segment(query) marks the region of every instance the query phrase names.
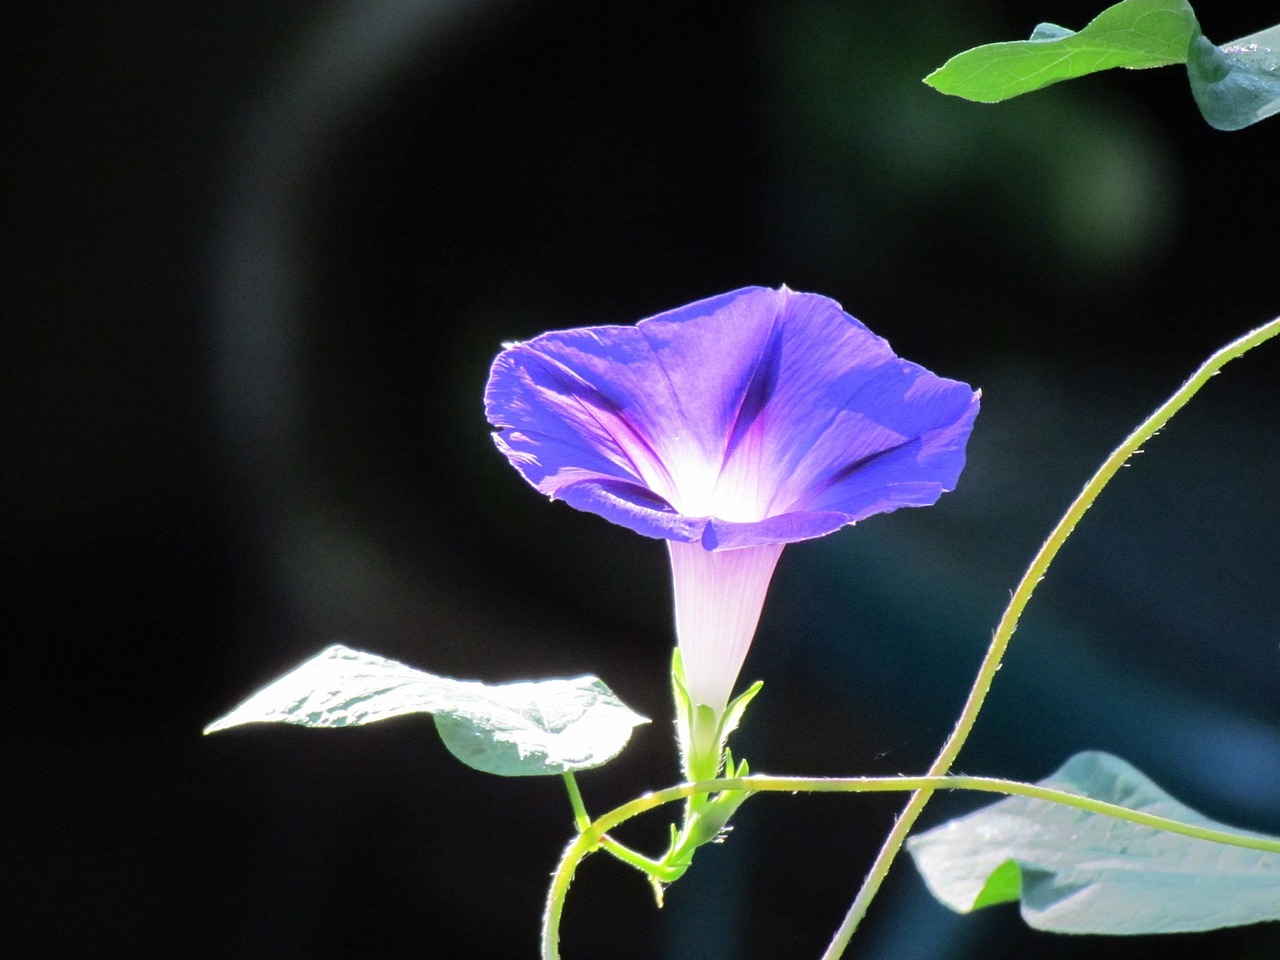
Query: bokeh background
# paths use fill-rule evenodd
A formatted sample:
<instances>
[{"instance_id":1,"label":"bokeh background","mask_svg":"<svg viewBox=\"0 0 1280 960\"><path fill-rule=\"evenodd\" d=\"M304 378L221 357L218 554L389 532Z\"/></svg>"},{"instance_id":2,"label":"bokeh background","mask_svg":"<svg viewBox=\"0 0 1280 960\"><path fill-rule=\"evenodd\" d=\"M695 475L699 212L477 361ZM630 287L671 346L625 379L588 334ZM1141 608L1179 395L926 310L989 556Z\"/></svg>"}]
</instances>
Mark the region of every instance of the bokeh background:
<instances>
[{"instance_id":1,"label":"bokeh background","mask_svg":"<svg viewBox=\"0 0 1280 960\"><path fill-rule=\"evenodd\" d=\"M424 720L327 733L262 726L202 739L202 725L324 645L339 640L451 676L493 681L595 672L653 722L614 764L579 779L594 812L676 779L666 675L672 631L663 547L536 496L493 451L479 400L499 344L557 327L631 320L742 284L782 284L832 295L910 358L985 390L962 486L934 508L882 517L785 552L745 676L767 680L738 744L757 770L817 774L918 772L945 737L1009 591L1044 534L1102 457L1213 348L1279 312L1280 119L1228 135L1202 124L1179 69L1097 76L993 108L939 96L918 79L967 45L1025 36L1040 19L1081 27L1101 4L1062 0L828 0L607 4L566 0L198 0L14 7L4 32L3 533L6 696L0 925L7 957L522 958L533 956L544 887L572 825L558 781L492 779L455 763ZM1280 348L1267 346L1227 370L1109 488L1037 594L959 768L1035 780L1081 748L1116 751L1208 815L1280 834L1280 552L1276 551ZM744 807L730 843L706 850L657 912L641 879L601 857L584 865L567 905L565 957L697 960L819 956L903 798L761 797ZM1027 930L1011 907L961 919L934 904L904 860L847 955L858 959L1276 957L1276 925L1176 938L1060 938ZM1280 21L1280 3L1242 2L1200 10L1205 32L1221 43ZM667 825L661 815L633 825L630 840L657 851ZM930 824L981 802L951 795L926 812Z\"/></svg>"}]
</instances>

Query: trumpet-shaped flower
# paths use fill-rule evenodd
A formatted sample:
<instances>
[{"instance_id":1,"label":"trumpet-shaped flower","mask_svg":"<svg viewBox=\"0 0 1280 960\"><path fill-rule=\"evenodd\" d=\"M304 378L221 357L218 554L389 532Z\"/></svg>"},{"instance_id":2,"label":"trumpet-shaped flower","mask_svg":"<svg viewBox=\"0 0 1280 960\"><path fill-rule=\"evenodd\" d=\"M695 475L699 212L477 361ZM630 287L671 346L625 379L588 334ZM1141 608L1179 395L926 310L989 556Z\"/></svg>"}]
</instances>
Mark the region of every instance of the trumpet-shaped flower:
<instances>
[{"instance_id":1,"label":"trumpet-shaped flower","mask_svg":"<svg viewBox=\"0 0 1280 960\"><path fill-rule=\"evenodd\" d=\"M753 637L773 570L785 543L818 537L878 513L931 504L954 486L964 464L966 442L978 409L979 393L897 357L887 344L827 297L752 286L697 302L626 326L602 326L551 332L507 347L493 363L484 403L497 445L514 467L540 492L651 537L667 539L673 572L678 640L689 699L722 716Z\"/></svg>"}]
</instances>

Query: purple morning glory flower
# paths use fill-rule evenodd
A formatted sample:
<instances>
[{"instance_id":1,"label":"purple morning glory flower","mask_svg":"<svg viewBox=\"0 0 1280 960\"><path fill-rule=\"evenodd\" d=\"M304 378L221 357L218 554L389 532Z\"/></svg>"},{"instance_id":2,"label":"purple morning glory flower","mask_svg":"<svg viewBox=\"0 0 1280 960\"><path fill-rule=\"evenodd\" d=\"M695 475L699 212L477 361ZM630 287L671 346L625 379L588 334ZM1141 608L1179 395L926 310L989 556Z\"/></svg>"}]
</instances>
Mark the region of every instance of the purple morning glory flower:
<instances>
[{"instance_id":1,"label":"purple morning glory flower","mask_svg":"<svg viewBox=\"0 0 1280 960\"><path fill-rule=\"evenodd\" d=\"M551 332L506 348L493 363L484 403L497 446L528 482L543 493L643 534L667 540L673 568L678 636L689 697L722 714L750 644L774 567L784 544L824 535L878 513L933 503L954 486L964 465L965 445L980 403L977 391L897 357L887 344L827 297L752 286L710 298L625 326L602 326Z\"/></svg>"}]
</instances>

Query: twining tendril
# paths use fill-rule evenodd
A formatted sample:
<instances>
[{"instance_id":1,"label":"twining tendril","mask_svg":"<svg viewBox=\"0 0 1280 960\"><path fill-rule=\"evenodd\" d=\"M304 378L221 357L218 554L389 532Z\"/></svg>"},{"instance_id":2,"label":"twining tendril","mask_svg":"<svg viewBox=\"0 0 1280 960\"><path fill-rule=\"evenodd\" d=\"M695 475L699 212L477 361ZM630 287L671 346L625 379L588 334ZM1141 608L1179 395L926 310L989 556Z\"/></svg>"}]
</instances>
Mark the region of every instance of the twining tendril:
<instances>
[{"instance_id":1,"label":"twining tendril","mask_svg":"<svg viewBox=\"0 0 1280 960\"><path fill-rule=\"evenodd\" d=\"M1077 809L1200 840L1271 853L1280 853L1280 841L1191 824L1045 786L991 777L955 776L819 778L754 775L740 778L726 778L683 784L643 795L595 819L568 845L553 875L543 920L542 960L559 960L559 927L565 899L579 862L603 846L608 832L631 819L667 804L697 795L741 791L749 794L772 792L800 793L865 792L963 790L1021 796L1060 804Z\"/></svg>"}]
</instances>

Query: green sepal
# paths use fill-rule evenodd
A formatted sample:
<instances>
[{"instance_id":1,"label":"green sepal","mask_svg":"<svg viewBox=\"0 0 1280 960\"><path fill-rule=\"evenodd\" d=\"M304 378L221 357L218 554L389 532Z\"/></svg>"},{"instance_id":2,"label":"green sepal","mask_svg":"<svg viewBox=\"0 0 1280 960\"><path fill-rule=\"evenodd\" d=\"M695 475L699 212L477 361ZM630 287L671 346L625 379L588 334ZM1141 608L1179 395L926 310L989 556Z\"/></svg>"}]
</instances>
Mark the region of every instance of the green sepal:
<instances>
[{"instance_id":1,"label":"green sepal","mask_svg":"<svg viewBox=\"0 0 1280 960\"><path fill-rule=\"evenodd\" d=\"M737 729L748 705L757 695L763 687L763 681L756 681L753 685L729 703L721 719L717 735L717 739L722 753L725 751L728 739L732 732Z\"/></svg>"},{"instance_id":2,"label":"green sepal","mask_svg":"<svg viewBox=\"0 0 1280 960\"><path fill-rule=\"evenodd\" d=\"M683 775L692 782L718 777L724 768L724 757L729 736L738 728L748 705L759 694L764 682L758 681L729 703L718 719L709 705L693 703L688 693L679 648L673 651L672 666L672 684L675 707L675 721Z\"/></svg>"},{"instance_id":3,"label":"green sepal","mask_svg":"<svg viewBox=\"0 0 1280 960\"><path fill-rule=\"evenodd\" d=\"M673 650L671 671L677 738L681 763L681 769L686 778L692 780L691 767L694 751L692 747L692 725L691 717L693 705L687 691L680 652L678 647Z\"/></svg>"}]
</instances>

